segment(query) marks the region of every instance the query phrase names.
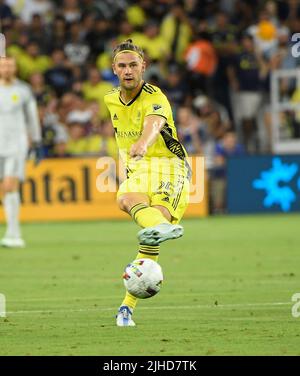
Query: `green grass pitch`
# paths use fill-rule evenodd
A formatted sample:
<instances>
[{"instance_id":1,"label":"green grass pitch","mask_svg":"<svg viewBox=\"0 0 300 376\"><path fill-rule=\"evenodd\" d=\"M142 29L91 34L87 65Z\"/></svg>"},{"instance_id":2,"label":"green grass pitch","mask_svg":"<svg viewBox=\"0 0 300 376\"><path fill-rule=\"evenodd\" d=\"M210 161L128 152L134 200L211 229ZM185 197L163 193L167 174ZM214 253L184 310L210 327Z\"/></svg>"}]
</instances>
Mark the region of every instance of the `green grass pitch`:
<instances>
[{"instance_id":1,"label":"green grass pitch","mask_svg":"<svg viewBox=\"0 0 300 376\"><path fill-rule=\"evenodd\" d=\"M101 222L38 224L23 225L24 236L29 244L24 250L0 249L0 292L6 295L8 316L0 319L0 355L289 355L300 355L299 319L292 316L292 295L300 291L300 246L299 215L261 216L216 217L182 221L186 232L182 239L163 244L159 261L164 270L165 280L161 292L153 298L139 302L134 315L137 328L116 328L114 316L124 294L124 289L121 277L125 265L135 257L137 225L130 222ZM0 232L5 231L2 224Z\"/></svg>"}]
</instances>

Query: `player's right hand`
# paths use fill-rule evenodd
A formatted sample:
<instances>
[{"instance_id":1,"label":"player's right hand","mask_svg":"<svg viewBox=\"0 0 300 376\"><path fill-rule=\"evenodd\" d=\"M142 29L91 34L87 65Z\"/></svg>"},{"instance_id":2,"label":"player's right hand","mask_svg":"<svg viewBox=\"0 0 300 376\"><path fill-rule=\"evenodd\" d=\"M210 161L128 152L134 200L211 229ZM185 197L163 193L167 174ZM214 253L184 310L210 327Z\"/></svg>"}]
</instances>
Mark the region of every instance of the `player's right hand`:
<instances>
[{"instance_id":1,"label":"player's right hand","mask_svg":"<svg viewBox=\"0 0 300 376\"><path fill-rule=\"evenodd\" d=\"M147 152L147 149L148 147L146 142L142 140L138 140L136 143L131 146L130 153L129 153L131 158L138 160L142 159Z\"/></svg>"}]
</instances>

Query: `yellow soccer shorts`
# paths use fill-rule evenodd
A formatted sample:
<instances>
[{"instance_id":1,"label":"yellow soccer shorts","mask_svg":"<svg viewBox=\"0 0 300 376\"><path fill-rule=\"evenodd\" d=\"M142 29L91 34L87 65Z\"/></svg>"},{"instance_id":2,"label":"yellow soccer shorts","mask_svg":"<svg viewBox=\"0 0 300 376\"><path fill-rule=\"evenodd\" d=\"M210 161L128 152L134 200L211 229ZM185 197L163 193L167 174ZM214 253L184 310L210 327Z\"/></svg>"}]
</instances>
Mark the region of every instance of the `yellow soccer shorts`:
<instances>
[{"instance_id":1,"label":"yellow soccer shorts","mask_svg":"<svg viewBox=\"0 0 300 376\"><path fill-rule=\"evenodd\" d=\"M189 200L189 179L181 174L165 174L162 172L158 173L149 171L134 171L120 186L117 195L118 199L122 195L128 193L145 193L149 198L150 202L150 206L160 205L168 209L172 217L172 223L174 224L179 223L187 207Z\"/></svg>"}]
</instances>

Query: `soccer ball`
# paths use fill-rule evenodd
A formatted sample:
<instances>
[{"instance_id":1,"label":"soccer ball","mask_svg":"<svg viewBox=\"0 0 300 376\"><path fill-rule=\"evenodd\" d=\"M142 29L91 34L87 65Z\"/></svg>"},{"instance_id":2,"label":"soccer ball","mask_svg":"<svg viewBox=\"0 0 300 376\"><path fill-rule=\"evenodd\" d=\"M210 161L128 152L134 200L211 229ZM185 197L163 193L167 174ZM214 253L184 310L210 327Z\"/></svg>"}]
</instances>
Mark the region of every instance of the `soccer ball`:
<instances>
[{"instance_id":1,"label":"soccer ball","mask_svg":"<svg viewBox=\"0 0 300 376\"><path fill-rule=\"evenodd\" d=\"M124 270L123 279L125 287L129 293L138 298L142 299L149 298L155 295L160 291L163 280L163 275L161 267L158 263L150 259L137 259L128 264Z\"/></svg>"}]
</instances>

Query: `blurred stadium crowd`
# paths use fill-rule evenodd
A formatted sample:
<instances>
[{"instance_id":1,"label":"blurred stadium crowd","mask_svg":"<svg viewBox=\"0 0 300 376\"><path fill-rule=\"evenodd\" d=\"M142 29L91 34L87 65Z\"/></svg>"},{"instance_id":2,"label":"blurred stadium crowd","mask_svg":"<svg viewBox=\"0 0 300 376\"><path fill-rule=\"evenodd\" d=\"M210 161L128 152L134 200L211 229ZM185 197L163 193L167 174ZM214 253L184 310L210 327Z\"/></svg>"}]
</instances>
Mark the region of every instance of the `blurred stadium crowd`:
<instances>
[{"instance_id":1,"label":"blurred stadium crowd","mask_svg":"<svg viewBox=\"0 0 300 376\"><path fill-rule=\"evenodd\" d=\"M227 156L271 152L270 75L274 69L292 69L300 65L300 60L291 56L291 35L300 30L300 3L296 0L261 1L257 0L155 0L132 1L128 0L65 0L61 1L37 0L0 0L0 21L7 40L7 54L16 57L20 78L29 82L37 99L43 132L44 152L47 157L61 157L91 155L106 155L117 156L117 149L108 113L103 101L103 95L118 83L111 69L111 52L115 45L128 38L145 50L147 58L145 80L162 88L172 104L179 137L190 155L197 154L204 155L212 183L211 189L214 212L224 211L224 190L225 164ZM300 124L296 116L284 116L283 121L286 137L300 137ZM300 101L300 93L291 80L284 80L280 88L281 95L295 101Z\"/></svg>"}]
</instances>

